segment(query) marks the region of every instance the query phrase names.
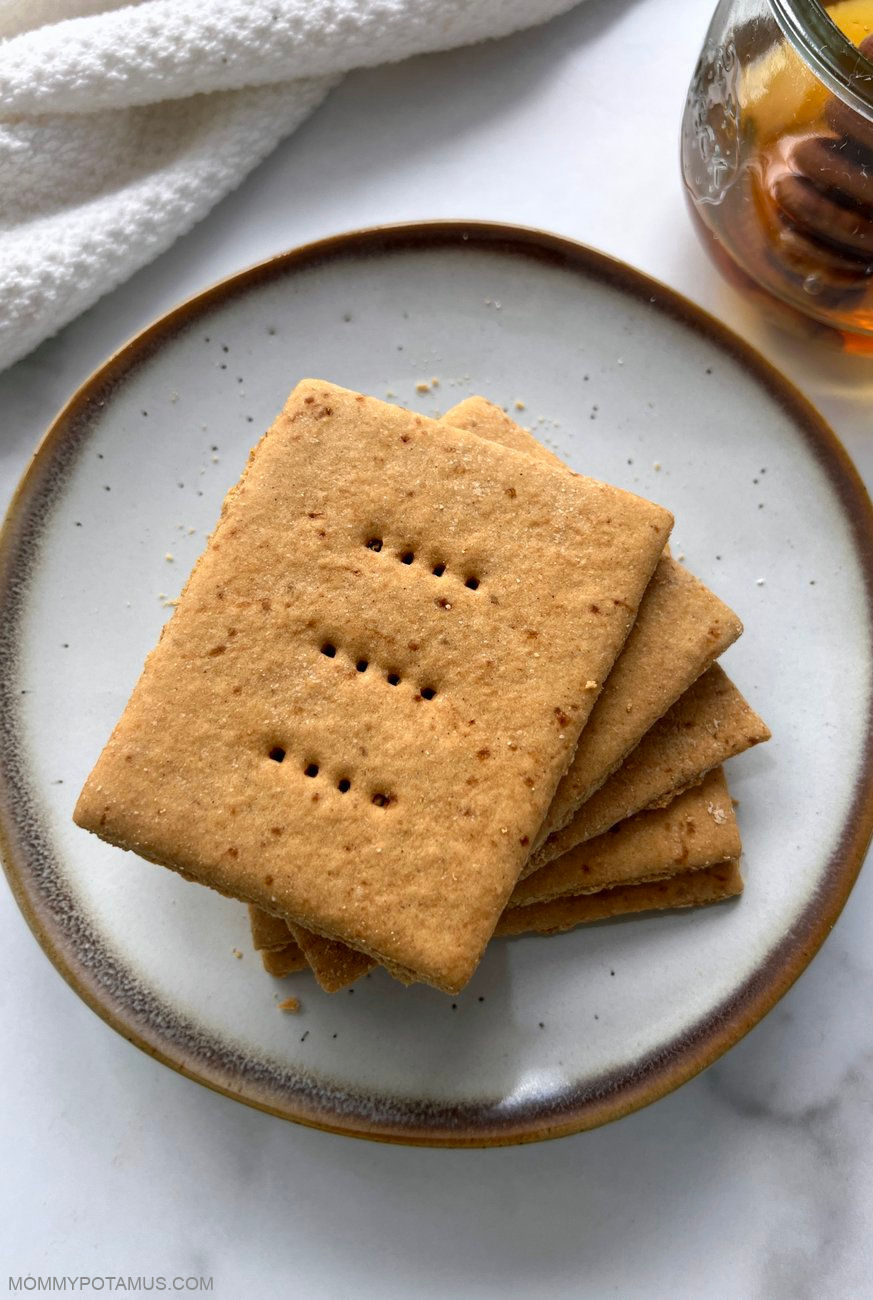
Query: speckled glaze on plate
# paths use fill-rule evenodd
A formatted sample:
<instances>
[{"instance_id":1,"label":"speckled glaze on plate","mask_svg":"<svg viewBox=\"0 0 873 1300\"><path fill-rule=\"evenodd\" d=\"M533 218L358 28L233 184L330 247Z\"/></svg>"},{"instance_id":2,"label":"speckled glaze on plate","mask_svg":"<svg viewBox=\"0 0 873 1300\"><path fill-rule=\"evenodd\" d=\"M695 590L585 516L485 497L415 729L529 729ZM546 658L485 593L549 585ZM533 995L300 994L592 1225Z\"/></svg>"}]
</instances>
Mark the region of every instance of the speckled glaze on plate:
<instances>
[{"instance_id":1,"label":"speckled glaze on plate","mask_svg":"<svg viewBox=\"0 0 873 1300\"><path fill-rule=\"evenodd\" d=\"M299 249L234 277L178 308L128 344L81 388L51 427L13 503L0 542L1 847L10 884L39 942L80 995L120 1033L172 1067L239 1100L302 1122L356 1136L435 1145L490 1145L552 1137L598 1125L658 1098L715 1059L763 1015L810 960L839 913L859 867L873 824L871 733L873 526L870 502L845 452L815 412L772 368L720 325L665 288L590 249L539 232L471 223L439 223L358 232ZM775 740L730 764L745 843L746 892L739 901L705 910L609 922L553 938L493 943L471 985L455 1001L424 987L405 989L381 972L330 998L303 975L272 982L250 950L244 907L105 845L72 825L72 805L252 444L303 375L321 376L434 414L476 391L507 407L577 468L657 499L675 512L674 551L740 613L747 633L724 659L730 673L773 728ZM276 1001L294 992L304 1004L298 1016L281 1015Z\"/></svg>"}]
</instances>

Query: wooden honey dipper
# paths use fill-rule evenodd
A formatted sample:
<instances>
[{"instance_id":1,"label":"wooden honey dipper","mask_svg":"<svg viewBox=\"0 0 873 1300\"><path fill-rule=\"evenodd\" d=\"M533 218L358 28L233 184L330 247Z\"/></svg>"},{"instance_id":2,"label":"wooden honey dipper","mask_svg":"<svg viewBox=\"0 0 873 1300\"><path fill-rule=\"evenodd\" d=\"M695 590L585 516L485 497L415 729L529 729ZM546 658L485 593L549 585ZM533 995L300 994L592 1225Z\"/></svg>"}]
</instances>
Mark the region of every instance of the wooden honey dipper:
<instances>
[{"instance_id":1,"label":"wooden honey dipper","mask_svg":"<svg viewBox=\"0 0 873 1300\"><path fill-rule=\"evenodd\" d=\"M771 253L784 267L802 279L809 292L825 294L831 299L862 290L873 273L873 124L832 94L825 103L824 118L829 129L783 136L765 156L760 175L761 197L776 225ZM859 47L860 53L873 60L873 36L868 36Z\"/></svg>"}]
</instances>

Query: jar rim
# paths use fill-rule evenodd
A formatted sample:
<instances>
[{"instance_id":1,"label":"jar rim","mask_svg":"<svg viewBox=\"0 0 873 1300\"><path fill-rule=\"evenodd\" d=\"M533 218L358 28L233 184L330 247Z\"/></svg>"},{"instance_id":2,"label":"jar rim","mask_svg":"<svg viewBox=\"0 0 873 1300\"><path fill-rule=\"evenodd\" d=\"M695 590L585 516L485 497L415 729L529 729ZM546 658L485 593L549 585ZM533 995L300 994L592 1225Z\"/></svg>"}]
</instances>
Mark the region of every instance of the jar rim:
<instances>
[{"instance_id":1,"label":"jar rim","mask_svg":"<svg viewBox=\"0 0 873 1300\"><path fill-rule=\"evenodd\" d=\"M813 70L821 81L849 107L873 122L873 65L841 31L819 0L769 0L771 9L781 29L798 54Z\"/></svg>"}]
</instances>

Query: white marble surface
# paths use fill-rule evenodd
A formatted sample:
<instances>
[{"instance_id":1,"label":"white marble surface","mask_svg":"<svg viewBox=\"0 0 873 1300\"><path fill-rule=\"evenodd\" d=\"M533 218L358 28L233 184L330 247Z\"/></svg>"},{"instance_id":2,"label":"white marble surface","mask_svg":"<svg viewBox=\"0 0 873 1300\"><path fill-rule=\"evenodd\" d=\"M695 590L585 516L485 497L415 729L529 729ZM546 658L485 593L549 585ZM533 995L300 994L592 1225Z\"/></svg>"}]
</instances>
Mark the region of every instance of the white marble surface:
<instances>
[{"instance_id":1,"label":"white marble surface","mask_svg":"<svg viewBox=\"0 0 873 1300\"><path fill-rule=\"evenodd\" d=\"M873 1099L873 874L866 874L814 964L771 1015L723 1060L663 1102L606 1129L553 1143L495 1151L432 1151L376 1146L300 1129L215 1096L154 1063L109 1030L68 989L38 948L6 890L0 894L0 1147L2 1151L0 1293L15 1274L211 1274L219 1300L272 1294L313 1298L538 1296L820 1300L872 1296ZM69 393L118 343L181 298L242 265L308 239L369 223L431 217L489 217L544 227L587 241L642 267L720 315L785 370L832 421L869 482L873 481L872 361L851 360L788 340L765 327L713 271L690 231L677 172L677 131L686 86L709 15L698 0L588 0L578 11L540 30L491 45L350 77L313 119L185 240L0 380L0 499L5 503L46 424Z\"/></svg>"}]
</instances>

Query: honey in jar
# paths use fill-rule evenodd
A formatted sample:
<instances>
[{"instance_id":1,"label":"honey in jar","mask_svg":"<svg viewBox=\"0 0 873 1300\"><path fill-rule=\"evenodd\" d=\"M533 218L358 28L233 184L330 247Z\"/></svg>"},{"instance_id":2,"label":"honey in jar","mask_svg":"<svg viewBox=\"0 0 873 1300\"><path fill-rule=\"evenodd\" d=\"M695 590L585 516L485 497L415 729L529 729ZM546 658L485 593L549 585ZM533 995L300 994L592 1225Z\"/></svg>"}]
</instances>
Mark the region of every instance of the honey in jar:
<instances>
[{"instance_id":1,"label":"honey in jar","mask_svg":"<svg viewBox=\"0 0 873 1300\"><path fill-rule=\"evenodd\" d=\"M696 224L716 262L734 283L757 290L837 331L873 336L873 0L842 0L823 9L815 0L729 0L718 7L689 91L682 131L682 170Z\"/></svg>"}]
</instances>

